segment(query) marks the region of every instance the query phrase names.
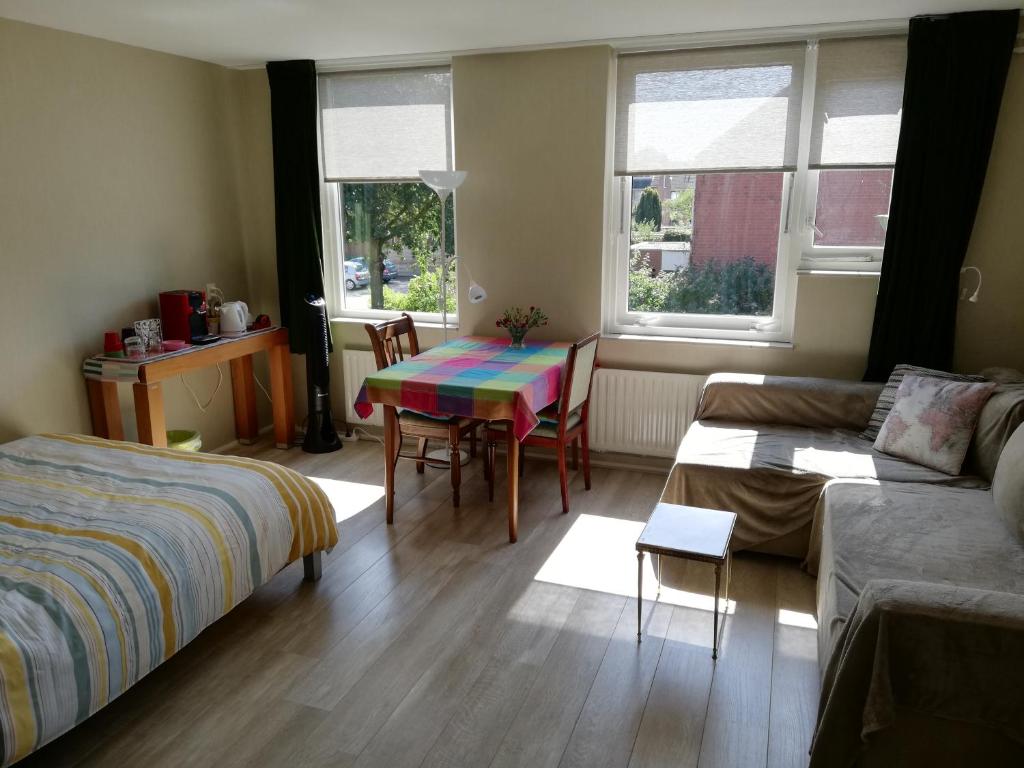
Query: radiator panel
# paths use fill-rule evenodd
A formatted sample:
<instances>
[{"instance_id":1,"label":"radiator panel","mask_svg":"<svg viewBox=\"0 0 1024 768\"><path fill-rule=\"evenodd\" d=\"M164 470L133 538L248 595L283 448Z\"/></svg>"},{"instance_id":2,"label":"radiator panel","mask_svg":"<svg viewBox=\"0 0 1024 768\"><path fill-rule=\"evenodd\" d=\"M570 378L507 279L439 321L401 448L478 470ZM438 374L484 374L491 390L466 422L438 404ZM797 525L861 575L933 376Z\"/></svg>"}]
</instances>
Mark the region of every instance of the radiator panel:
<instances>
[{"instance_id":1,"label":"radiator panel","mask_svg":"<svg viewBox=\"0 0 1024 768\"><path fill-rule=\"evenodd\" d=\"M650 456L674 457L680 442L693 417L706 376L608 369L599 369L595 372L590 409L590 440L592 449Z\"/></svg>"},{"instance_id":2,"label":"radiator panel","mask_svg":"<svg viewBox=\"0 0 1024 768\"><path fill-rule=\"evenodd\" d=\"M369 418L364 420L354 411L354 401L366 377L377 370L374 354L370 351L351 350L345 349L342 354L343 360L343 374L345 397L345 419L351 427L365 426L369 425L383 427L383 410L379 405L375 405L373 412Z\"/></svg>"}]
</instances>

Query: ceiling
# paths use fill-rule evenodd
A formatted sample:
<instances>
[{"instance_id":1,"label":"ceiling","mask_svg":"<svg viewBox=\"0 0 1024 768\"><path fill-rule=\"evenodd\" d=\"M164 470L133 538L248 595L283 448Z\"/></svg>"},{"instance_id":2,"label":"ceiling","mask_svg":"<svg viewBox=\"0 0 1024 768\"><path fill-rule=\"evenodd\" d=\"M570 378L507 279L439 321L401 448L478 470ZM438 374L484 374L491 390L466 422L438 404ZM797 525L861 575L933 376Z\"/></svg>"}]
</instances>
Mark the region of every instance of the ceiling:
<instances>
[{"instance_id":1,"label":"ceiling","mask_svg":"<svg viewBox=\"0 0 1024 768\"><path fill-rule=\"evenodd\" d=\"M421 0L0 0L0 16L232 66L259 65L269 60L299 58L326 60L505 48L653 35L718 31L911 17L917 13L1021 6L1018 0L669 0Z\"/></svg>"}]
</instances>

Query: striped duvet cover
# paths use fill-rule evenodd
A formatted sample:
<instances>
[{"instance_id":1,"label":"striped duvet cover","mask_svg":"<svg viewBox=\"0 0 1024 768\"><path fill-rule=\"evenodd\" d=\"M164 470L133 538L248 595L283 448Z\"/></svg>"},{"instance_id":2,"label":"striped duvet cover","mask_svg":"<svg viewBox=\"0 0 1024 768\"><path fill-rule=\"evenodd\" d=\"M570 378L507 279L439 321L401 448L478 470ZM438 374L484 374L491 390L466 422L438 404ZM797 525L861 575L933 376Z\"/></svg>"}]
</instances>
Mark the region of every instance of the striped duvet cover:
<instances>
[{"instance_id":1,"label":"striped duvet cover","mask_svg":"<svg viewBox=\"0 0 1024 768\"><path fill-rule=\"evenodd\" d=\"M141 679L294 559L337 544L334 510L318 486L294 471L273 464L234 457L188 453L76 435L44 435L0 445L0 765L9 765L81 722Z\"/></svg>"}]
</instances>

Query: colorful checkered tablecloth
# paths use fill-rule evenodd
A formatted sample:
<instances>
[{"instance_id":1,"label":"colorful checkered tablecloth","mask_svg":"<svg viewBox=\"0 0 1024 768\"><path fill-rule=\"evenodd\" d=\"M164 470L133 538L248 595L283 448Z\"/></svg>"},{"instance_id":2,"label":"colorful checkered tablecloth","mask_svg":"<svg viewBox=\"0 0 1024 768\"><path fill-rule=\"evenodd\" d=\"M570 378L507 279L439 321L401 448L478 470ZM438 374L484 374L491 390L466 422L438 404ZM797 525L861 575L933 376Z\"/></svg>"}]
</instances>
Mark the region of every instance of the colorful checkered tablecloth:
<instances>
[{"instance_id":1,"label":"colorful checkered tablecloth","mask_svg":"<svg viewBox=\"0 0 1024 768\"><path fill-rule=\"evenodd\" d=\"M359 392L354 407L357 414L366 419L372 412L374 402L434 415L451 415L490 420L510 420L517 439L523 439L540 422L536 412L559 399L562 375L570 345L566 342L527 342L524 349L511 349L509 339L469 336L450 341L368 376Z\"/></svg>"}]
</instances>

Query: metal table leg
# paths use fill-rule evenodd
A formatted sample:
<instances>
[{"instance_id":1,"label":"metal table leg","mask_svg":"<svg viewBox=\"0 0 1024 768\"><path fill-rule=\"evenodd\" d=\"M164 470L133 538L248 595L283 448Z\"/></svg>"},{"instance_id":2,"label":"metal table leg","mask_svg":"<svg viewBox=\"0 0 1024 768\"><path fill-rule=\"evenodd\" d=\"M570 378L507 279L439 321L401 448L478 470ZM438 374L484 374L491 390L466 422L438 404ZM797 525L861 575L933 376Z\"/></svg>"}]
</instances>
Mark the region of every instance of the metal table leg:
<instances>
[{"instance_id":1,"label":"metal table leg","mask_svg":"<svg viewBox=\"0 0 1024 768\"><path fill-rule=\"evenodd\" d=\"M715 564L715 585L714 608L714 614L713 631L714 633L712 658L716 661L718 653L718 635L719 613L719 596L721 576L721 564Z\"/></svg>"},{"instance_id":2,"label":"metal table leg","mask_svg":"<svg viewBox=\"0 0 1024 768\"><path fill-rule=\"evenodd\" d=\"M656 600L659 600L660 598L662 583L662 555L659 553L657 556L657 587Z\"/></svg>"},{"instance_id":3,"label":"metal table leg","mask_svg":"<svg viewBox=\"0 0 1024 768\"><path fill-rule=\"evenodd\" d=\"M637 553L638 567L638 589L637 612L637 637L638 643L641 642L642 608L642 586L643 566L644 552L639 549Z\"/></svg>"}]
</instances>

